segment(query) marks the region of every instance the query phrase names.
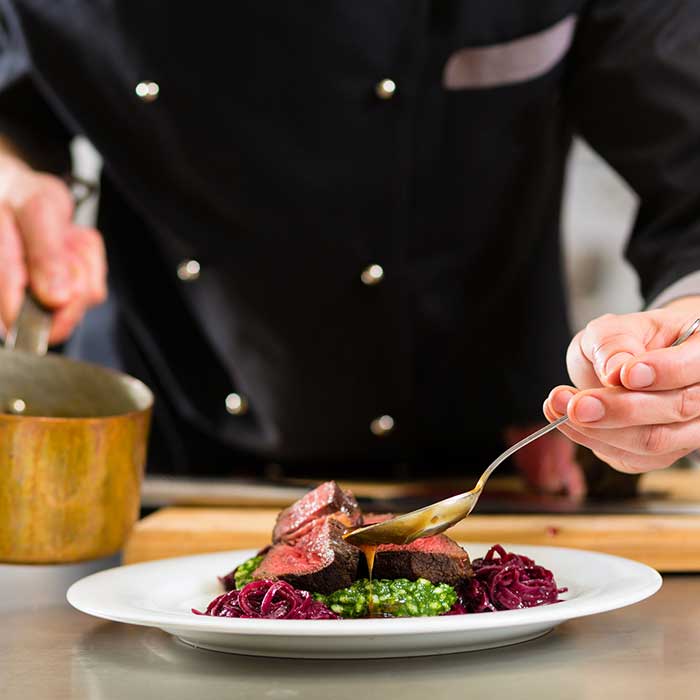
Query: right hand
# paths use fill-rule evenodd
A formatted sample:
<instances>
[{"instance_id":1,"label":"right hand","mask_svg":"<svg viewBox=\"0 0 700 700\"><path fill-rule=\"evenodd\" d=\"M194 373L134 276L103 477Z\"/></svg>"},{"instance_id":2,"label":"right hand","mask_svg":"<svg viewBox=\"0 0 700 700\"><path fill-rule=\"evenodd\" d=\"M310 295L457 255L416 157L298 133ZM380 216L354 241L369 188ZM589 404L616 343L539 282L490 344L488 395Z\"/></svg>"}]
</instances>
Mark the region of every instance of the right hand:
<instances>
[{"instance_id":1,"label":"right hand","mask_svg":"<svg viewBox=\"0 0 700 700\"><path fill-rule=\"evenodd\" d=\"M2 155L0 159L0 332L4 335L17 317L27 285L39 301L54 312L54 317L49 342L53 344L66 341L89 307L104 302L107 295L106 275L107 267L103 240L97 229L76 225L73 221L74 204L70 191L63 181L52 175L35 171L14 156Z\"/></svg>"}]
</instances>

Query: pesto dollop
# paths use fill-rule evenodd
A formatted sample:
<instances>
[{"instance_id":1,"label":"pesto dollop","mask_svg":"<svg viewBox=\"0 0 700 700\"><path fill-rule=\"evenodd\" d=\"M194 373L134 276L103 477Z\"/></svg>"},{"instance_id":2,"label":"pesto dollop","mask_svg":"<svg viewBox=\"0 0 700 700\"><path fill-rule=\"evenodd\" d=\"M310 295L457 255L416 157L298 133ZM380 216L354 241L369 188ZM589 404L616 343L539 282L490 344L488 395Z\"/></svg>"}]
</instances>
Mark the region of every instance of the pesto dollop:
<instances>
[{"instance_id":1,"label":"pesto dollop","mask_svg":"<svg viewBox=\"0 0 700 700\"><path fill-rule=\"evenodd\" d=\"M258 567L264 558L264 555L258 555L247 560L237 567L234 573L234 578L235 588L240 590L242 588L253 580L253 573Z\"/></svg>"},{"instance_id":2,"label":"pesto dollop","mask_svg":"<svg viewBox=\"0 0 700 700\"><path fill-rule=\"evenodd\" d=\"M323 603L334 612L344 618L358 618L371 616L411 617L439 615L448 612L457 600L457 594L454 588L444 583L434 584L425 579L410 581L406 579L381 579L372 581L371 590L372 604L370 613L370 588L368 579L360 579L350 586L326 595L314 594L315 599Z\"/></svg>"}]
</instances>

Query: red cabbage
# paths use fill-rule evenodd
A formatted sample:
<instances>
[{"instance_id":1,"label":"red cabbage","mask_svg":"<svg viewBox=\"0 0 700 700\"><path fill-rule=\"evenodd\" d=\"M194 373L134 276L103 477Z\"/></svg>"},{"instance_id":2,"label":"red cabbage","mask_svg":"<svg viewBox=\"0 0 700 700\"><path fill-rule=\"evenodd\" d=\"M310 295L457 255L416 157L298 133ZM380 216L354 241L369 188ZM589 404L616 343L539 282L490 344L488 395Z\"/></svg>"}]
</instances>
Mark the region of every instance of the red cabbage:
<instances>
[{"instance_id":1,"label":"red cabbage","mask_svg":"<svg viewBox=\"0 0 700 700\"><path fill-rule=\"evenodd\" d=\"M475 575L458 589L459 600L448 614L478 613L483 612L526 608L559 602L558 595L568 589L558 587L551 571L537 564L528 557L508 552L500 545L494 545L487 553L485 557L474 560L472 566Z\"/></svg>"},{"instance_id":2,"label":"red cabbage","mask_svg":"<svg viewBox=\"0 0 700 700\"><path fill-rule=\"evenodd\" d=\"M203 612L193 608L192 612L198 615L239 618L274 619L304 619L308 620L331 619L339 619L339 617L322 603L313 599L309 591L297 590L285 581L258 580L250 583L239 590L230 590L216 597Z\"/></svg>"}]
</instances>

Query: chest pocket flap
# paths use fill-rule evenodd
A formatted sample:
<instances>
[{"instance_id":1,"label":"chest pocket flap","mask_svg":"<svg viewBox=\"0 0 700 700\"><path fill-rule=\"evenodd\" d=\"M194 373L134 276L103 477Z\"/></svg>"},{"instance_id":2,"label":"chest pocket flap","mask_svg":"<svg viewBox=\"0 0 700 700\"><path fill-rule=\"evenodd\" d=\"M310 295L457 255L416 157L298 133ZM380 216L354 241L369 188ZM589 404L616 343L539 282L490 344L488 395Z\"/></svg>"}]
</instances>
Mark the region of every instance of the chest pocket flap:
<instances>
[{"instance_id":1,"label":"chest pocket flap","mask_svg":"<svg viewBox=\"0 0 700 700\"><path fill-rule=\"evenodd\" d=\"M565 55L572 43L576 21L576 15L569 15L552 26L537 33L495 45L460 49L451 55L445 65L443 76L443 86L449 90L488 88L530 80L546 73L558 63Z\"/></svg>"}]
</instances>

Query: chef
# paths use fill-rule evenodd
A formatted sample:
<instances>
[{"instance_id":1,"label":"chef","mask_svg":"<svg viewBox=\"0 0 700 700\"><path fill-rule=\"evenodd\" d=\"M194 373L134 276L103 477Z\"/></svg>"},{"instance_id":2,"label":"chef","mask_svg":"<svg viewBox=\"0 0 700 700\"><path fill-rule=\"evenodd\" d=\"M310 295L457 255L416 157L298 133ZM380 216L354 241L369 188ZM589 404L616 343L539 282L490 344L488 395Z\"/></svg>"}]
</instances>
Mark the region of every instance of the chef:
<instances>
[{"instance_id":1,"label":"chef","mask_svg":"<svg viewBox=\"0 0 700 700\"><path fill-rule=\"evenodd\" d=\"M570 424L519 454L519 466L534 484L546 490L580 495L585 488L570 437L622 472L663 468L700 445L700 337L669 350L670 343L700 314L700 9L692 0L413 1L268 3L3 0L0 60L0 317L6 329L13 323L27 285L55 314L51 341L84 358L113 364L144 379L158 394L151 459L153 468L179 473L261 473L273 463L283 474L336 475L357 469L383 477L479 472L504 446L543 422L569 412ZM565 160L577 132L633 187L641 202L626 254L639 275L645 311L596 319L571 339L561 264L559 218ZM104 158L97 228L75 225L68 184L70 140L85 135ZM88 309L105 301L110 301L76 330Z\"/></svg>"}]
</instances>

